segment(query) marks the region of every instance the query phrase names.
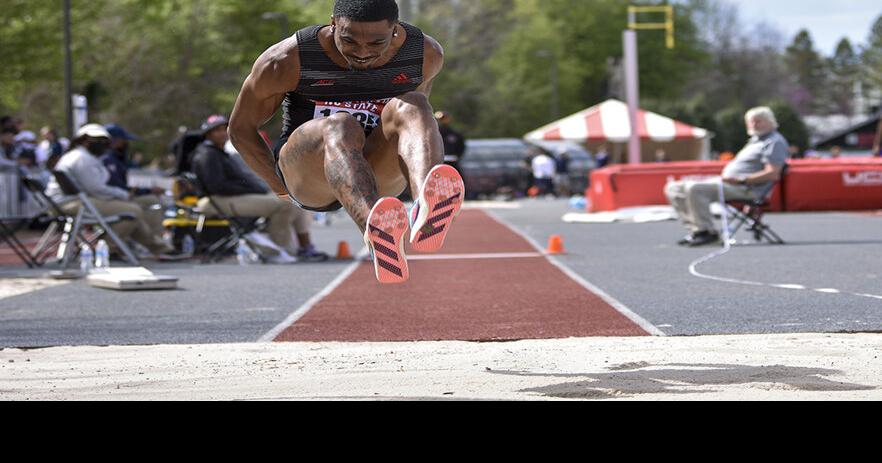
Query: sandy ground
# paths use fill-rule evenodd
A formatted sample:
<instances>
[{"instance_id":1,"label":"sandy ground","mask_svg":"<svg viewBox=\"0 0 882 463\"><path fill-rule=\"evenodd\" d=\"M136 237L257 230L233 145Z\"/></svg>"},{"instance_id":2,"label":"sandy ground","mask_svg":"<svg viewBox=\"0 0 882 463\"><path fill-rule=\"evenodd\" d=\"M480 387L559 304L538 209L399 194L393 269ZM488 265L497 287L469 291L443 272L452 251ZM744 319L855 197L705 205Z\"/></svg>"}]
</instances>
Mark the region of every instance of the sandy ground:
<instances>
[{"instance_id":1,"label":"sandy ground","mask_svg":"<svg viewBox=\"0 0 882 463\"><path fill-rule=\"evenodd\" d=\"M5 278L0 280L0 299L21 295L51 287L70 283L70 281L49 279L50 278Z\"/></svg>"},{"instance_id":2,"label":"sandy ground","mask_svg":"<svg viewBox=\"0 0 882 463\"><path fill-rule=\"evenodd\" d=\"M121 347L59 347L26 351L7 349L0 351L0 400L563 400L882 400L882 334L740 335L736 336L618 338L588 338L495 343L435 342L409 343L315 343Z\"/></svg>"}]
</instances>

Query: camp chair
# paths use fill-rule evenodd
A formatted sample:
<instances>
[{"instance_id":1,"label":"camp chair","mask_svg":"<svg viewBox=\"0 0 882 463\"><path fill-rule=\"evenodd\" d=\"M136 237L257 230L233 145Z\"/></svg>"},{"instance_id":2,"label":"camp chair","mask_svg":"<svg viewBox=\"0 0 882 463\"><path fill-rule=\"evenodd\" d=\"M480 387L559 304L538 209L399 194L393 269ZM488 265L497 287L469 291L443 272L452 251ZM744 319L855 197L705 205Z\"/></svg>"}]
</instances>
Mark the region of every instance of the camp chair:
<instances>
[{"instance_id":1,"label":"camp chair","mask_svg":"<svg viewBox=\"0 0 882 463\"><path fill-rule=\"evenodd\" d=\"M769 202L776 184L781 184L781 190L783 195L785 176L789 166L785 164L782 170L780 181L770 184L756 199L749 201L727 201L725 206L729 216L729 237L733 240L738 231L744 228L753 234L754 241L758 243L765 241L771 244L785 244L784 240L763 220L765 211L769 206Z\"/></svg>"},{"instance_id":2,"label":"camp chair","mask_svg":"<svg viewBox=\"0 0 882 463\"><path fill-rule=\"evenodd\" d=\"M178 176L177 188L195 195L201 198L207 198L212 210L210 215L195 205L180 204L196 219L195 229L197 246L197 250L203 254L202 263L208 263L219 262L230 252L234 250L241 239L248 241L263 263L267 260L256 243L250 243L249 234L261 230L266 222L265 218L252 218L237 216L235 209L231 206L232 215L226 215L211 195L206 194L205 186L193 172L181 172ZM208 226L225 226L229 229L226 234L210 243L206 238ZM185 198L177 198L181 201Z\"/></svg>"},{"instance_id":3,"label":"camp chair","mask_svg":"<svg viewBox=\"0 0 882 463\"><path fill-rule=\"evenodd\" d=\"M22 177L23 185L36 196L38 201L47 206L51 222L33 253L39 260L46 250L50 249L57 243L57 257L63 269L68 269L81 244L86 244L94 249L96 243L105 236L114 243L127 262L136 266L141 265L130 247L111 229L110 225L126 220L136 220L129 214L121 214L110 216L103 216L91 201L86 194L82 192L73 180L62 171L51 171L65 196L74 196L80 201L81 206L75 215L68 214L54 201L45 194L42 183L34 178ZM83 230L87 227L91 227L97 232L88 237ZM52 239L61 229L60 238Z\"/></svg>"}]
</instances>

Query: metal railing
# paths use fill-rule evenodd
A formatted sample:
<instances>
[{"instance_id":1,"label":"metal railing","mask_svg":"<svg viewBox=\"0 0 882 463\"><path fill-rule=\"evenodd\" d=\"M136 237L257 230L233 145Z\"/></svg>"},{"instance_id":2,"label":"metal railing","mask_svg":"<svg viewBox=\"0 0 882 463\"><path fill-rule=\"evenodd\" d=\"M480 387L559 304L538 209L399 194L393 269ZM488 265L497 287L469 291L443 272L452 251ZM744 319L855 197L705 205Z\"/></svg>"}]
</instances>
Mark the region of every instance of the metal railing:
<instances>
[{"instance_id":1,"label":"metal railing","mask_svg":"<svg viewBox=\"0 0 882 463\"><path fill-rule=\"evenodd\" d=\"M21 183L18 172L14 169L5 169L0 171L0 218L6 219L10 218L21 219L32 218L41 214L46 209L24 187ZM38 172L34 172L34 174L40 176Z\"/></svg>"}]
</instances>

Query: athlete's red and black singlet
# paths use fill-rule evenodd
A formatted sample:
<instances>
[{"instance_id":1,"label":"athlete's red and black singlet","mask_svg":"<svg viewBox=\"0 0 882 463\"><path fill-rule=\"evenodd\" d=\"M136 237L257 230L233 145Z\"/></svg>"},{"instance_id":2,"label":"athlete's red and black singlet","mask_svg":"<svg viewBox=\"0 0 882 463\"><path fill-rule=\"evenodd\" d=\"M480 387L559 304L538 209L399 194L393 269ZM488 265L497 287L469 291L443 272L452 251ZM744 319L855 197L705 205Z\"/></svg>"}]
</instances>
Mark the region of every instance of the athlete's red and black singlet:
<instances>
[{"instance_id":1,"label":"athlete's red and black singlet","mask_svg":"<svg viewBox=\"0 0 882 463\"><path fill-rule=\"evenodd\" d=\"M324 26L317 25L302 29L296 33L300 62L300 80L297 89L287 93L282 105L283 124L281 138L274 151L277 173L284 182L278 163L279 152L293 132L300 126L311 120L327 117L342 112L352 114L364 128L367 136L379 125L382 112L386 104L393 98L415 90L423 83L424 34L416 27L401 21L400 25L406 30L406 39L394 57L386 64L380 67L366 70L344 69L329 58L320 43L318 33ZM322 209L305 208L292 196L293 201L305 209L320 211L335 210L340 208L339 202Z\"/></svg>"},{"instance_id":2,"label":"athlete's red and black singlet","mask_svg":"<svg viewBox=\"0 0 882 463\"><path fill-rule=\"evenodd\" d=\"M329 116L341 112L351 113L362 125L368 134L379 125L381 113L386 104L393 98L415 90L423 82L424 34L416 27L405 23L400 23L407 33L406 40L394 57L384 66L367 70L350 70L342 68L328 57L321 45L318 36L319 30L326 26L313 26L296 32L301 66L299 85L294 91L287 93L283 105L283 120L282 139L289 137L297 127L311 120Z\"/></svg>"}]
</instances>

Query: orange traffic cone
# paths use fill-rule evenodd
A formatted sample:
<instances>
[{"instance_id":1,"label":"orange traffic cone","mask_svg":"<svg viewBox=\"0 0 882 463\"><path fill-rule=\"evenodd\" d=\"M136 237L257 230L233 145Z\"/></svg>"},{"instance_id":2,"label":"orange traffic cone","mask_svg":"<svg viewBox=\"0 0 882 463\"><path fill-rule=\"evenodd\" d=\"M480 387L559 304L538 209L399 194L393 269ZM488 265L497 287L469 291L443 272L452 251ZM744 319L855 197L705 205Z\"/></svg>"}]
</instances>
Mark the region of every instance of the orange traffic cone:
<instances>
[{"instance_id":1,"label":"orange traffic cone","mask_svg":"<svg viewBox=\"0 0 882 463\"><path fill-rule=\"evenodd\" d=\"M552 255L561 254L565 254L562 237L558 235L554 235L550 237L546 253Z\"/></svg>"},{"instance_id":2,"label":"orange traffic cone","mask_svg":"<svg viewBox=\"0 0 882 463\"><path fill-rule=\"evenodd\" d=\"M341 241L338 246L338 249L336 259L339 260L350 260L354 258L351 253L347 242Z\"/></svg>"}]
</instances>

